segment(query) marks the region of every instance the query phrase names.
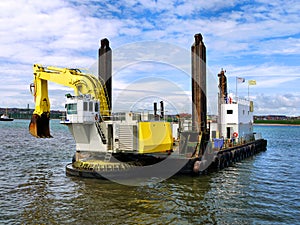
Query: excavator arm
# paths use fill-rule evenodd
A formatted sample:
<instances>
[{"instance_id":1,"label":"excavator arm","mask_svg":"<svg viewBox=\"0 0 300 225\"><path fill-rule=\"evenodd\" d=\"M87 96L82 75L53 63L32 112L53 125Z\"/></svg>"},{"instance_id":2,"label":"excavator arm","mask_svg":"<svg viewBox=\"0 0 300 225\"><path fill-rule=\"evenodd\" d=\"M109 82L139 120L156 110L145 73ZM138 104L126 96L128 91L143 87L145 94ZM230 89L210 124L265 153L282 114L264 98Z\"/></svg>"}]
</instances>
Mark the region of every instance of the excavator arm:
<instances>
[{"instance_id":1,"label":"excavator arm","mask_svg":"<svg viewBox=\"0 0 300 225\"><path fill-rule=\"evenodd\" d=\"M35 109L33 113L29 127L29 131L33 136L38 137L44 137L46 138L51 137L50 132L49 126L50 112L50 103L48 95L48 81L63 85L69 87L73 88L75 96L89 94L95 99L100 101L100 114L103 116L110 116L109 108L109 104L107 96L105 87L101 81L94 76L90 74L86 74L77 69L72 69L52 67L44 67L38 64L34 64L33 68L34 74L34 83L29 86L34 89L30 91L34 92L33 93L35 101Z\"/></svg>"}]
</instances>

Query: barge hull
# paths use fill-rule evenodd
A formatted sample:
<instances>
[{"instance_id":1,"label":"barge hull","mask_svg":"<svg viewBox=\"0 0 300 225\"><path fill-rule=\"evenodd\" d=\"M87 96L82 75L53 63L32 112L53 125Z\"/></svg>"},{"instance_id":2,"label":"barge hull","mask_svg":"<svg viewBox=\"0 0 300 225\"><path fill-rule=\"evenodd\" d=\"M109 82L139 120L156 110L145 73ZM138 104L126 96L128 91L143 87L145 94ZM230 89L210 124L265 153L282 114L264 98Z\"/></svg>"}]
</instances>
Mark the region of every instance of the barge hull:
<instances>
[{"instance_id":1,"label":"barge hull","mask_svg":"<svg viewBox=\"0 0 300 225\"><path fill-rule=\"evenodd\" d=\"M204 165L204 159L201 160L201 157L191 159L175 157L169 158L171 164L169 164L172 169L174 164L185 164L180 170L174 172L171 176L178 175L198 175L216 171L221 170L234 164L261 152L266 150L267 145L267 141L263 139L261 139L242 145L233 147L223 150L214 153L210 155L213 159L208 165ZM71 163L66 166L66 174L70 176L82 177L87 178L93 178L111 180L122 179L143 178L147 178L151 179L152 175L153 169L155 165L147 165L145 170L145 166L137 166L129 168L119 169L121 168L115 169L111 168L104 171L99 171L92 169L86 169L78 168L74 167L72 163ZM165 168L161 173L159 177L155 176L157 178L169 178L171 173L170 168ZM200 164L199 170L195 170L195 165L198 161ZM161 161L160 158L157 162ZM201 168L201 163L203 164Z\"/></svg>"}]
</instances>

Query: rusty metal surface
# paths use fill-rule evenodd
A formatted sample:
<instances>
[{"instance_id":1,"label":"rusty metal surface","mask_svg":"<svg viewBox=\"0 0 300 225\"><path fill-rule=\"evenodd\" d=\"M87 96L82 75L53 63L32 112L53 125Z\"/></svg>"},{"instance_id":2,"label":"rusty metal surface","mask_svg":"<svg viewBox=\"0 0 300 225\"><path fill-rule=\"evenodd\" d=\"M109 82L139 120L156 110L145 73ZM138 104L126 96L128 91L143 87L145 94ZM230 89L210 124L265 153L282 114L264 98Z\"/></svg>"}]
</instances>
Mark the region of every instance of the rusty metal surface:
<instances>
[{"instance_id":1,"label":"rusty metal surface","mask_svg":"<svg viewBox=\"0 0 300 225\"><path fill-rule=\"evenodd\" d=\"M218 75L219 79L219 90L222 105L224 102L225 104L225 102L227 98L228 93L227 92L227 79L225 75L225 71L222 69Z\"/></svg>"},{"instance_id":2,"label":"rusty metal surface","mask_svg":"<svg viewBox=\"0 0 300 225\"><path fill-rule=\"evenodd\" d=\"M206 48L203 42L203 38L201 34L195 34L194 38L196 39L191 48L192 60L192 103L193 101L192 110L192 122L194 131L203 132L207 132L207 120L206 116L207 112L206 87Z\"/></svg>"},{"instance_id":3,"label":"rusty metal surface","mask_svg":"<svg viewBox=\"0 0 300 225\"><path fill-rule=\"evenodd\" d=\"M40 116L36 114L33 114L29 126L29 133L35 137L46 138L50 138L52 137L50 133L49 121L50 117L49 113L44 113Z\"/></svg>"}]
</instances>

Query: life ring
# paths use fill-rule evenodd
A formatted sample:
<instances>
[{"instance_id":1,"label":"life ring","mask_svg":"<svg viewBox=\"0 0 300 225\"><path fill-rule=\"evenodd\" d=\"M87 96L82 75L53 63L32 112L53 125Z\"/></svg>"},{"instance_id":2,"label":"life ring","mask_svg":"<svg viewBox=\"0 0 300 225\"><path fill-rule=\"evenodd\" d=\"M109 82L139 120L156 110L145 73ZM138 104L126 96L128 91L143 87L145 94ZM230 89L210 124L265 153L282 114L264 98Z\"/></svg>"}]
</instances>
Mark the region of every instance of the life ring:
<instances>
[{"instance_id":1,"label":"life ring","mask_svg":"<svg viewBox=\"0 0 300 225\"><path fill-rule=\"evenodd\" d=\"M95 115L95 120L98 121L98 114Z\"/></svg>"},{"instance_id":2,"label":"life ring","mask_svg":"<svg viewBox=\"0 0 300 225\"><path fill-rule=\"evenodd\" d=\"M236 132L234 132L233 135L236 139L238 137L238 133Z\"/></svg>"}]
</instances>

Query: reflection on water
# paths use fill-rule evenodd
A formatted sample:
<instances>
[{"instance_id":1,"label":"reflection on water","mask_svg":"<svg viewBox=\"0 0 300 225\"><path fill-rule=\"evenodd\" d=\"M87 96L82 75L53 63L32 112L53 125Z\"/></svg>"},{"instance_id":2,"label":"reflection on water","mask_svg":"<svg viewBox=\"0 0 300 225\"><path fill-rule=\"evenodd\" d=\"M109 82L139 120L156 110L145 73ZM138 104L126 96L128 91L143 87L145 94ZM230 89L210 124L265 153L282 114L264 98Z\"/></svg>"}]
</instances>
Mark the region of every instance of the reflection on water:
<instances>
[{"instance_id":1,"label":"reflection on water","mask_svg":"<svg viewBox=\"0 0 300 225\"><path fill-rule=\"evenodd\" d=\"M17 120L11 123L0 123L0 155L1 159L0 182L0 223L13 224L19 223L32 224L64 224L68 223L81 224L254 224L295 224L299 222L299 207L300 185L298 177L299 173L299 157L295 153L300 142L300 128L255 127L268 139L268 151L262 153L226 169L206 176L198 177L180 176L156 184L150 181L144 186L135 187L122 185L108 181L71 177L65 176L65 165L70 162L75 148L75 144L66 127L59 125L57 121L52 121L52 129L53 139L36 139L30 136L27 131L28 121ZM278 141L279 135L286 135L287 131L292 132L295 136L292 141L287 136Z\"/></svg>"}]
</instances>

